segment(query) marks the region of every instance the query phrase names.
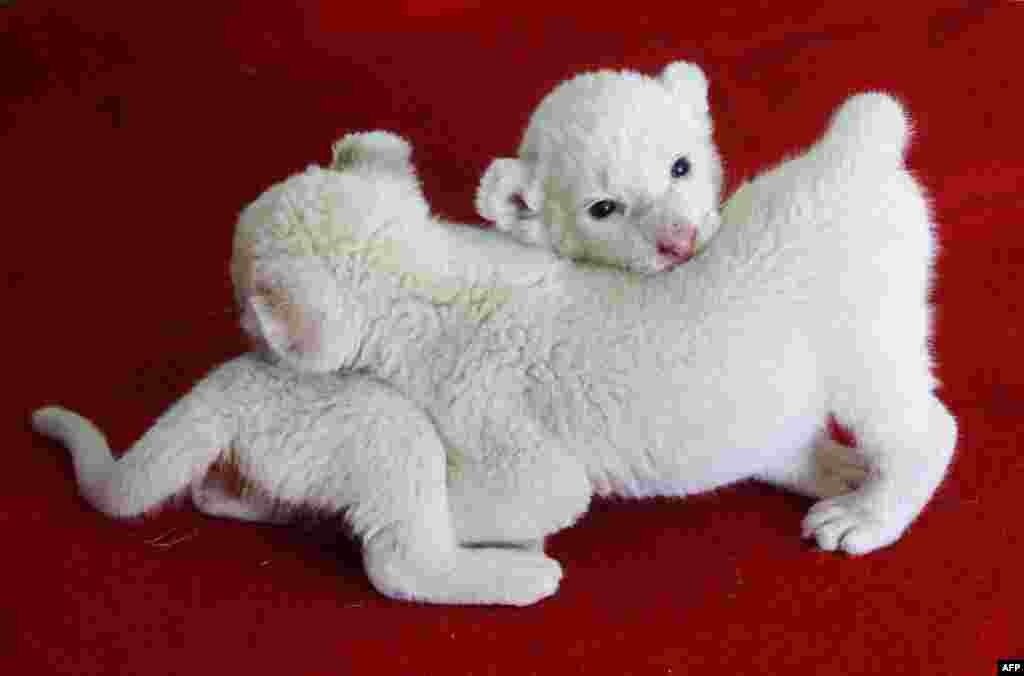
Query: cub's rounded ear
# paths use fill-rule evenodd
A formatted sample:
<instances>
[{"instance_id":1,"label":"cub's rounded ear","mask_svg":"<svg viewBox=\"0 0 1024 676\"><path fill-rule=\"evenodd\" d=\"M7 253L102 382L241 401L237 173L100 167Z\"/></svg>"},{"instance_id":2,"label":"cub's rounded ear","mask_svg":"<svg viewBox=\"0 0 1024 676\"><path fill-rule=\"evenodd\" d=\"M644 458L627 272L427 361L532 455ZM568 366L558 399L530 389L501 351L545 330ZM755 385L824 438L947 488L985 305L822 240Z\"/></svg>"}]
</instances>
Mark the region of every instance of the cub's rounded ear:
<instances>
[{"instance_id":1,"label":"cub's rounded ear","mask_svg":"<svg viewBox=\"0 0 1024 676\"><path fill-rule=\"evenodd\" d=\"M412 148L409 142L396 134L380 130L365 132L348 133L332 145L332 162L330 168L339 171L358 165L374 168L379 168L392 171L412 173L413 169L410 160Z\"/></svg>"},{"instance_id":2,"label":"cub's rounded ear","mask_svg":"<svg viewBox=\"0 0 1024 676\"><path fill-rule=\"evenodd\" d=\"M278 360L299 371L319 373L331 372L341 367L347 350L351 349L349 332L345 332L333 319L332 304L337 304L336 283L317 258L291 258L285 262L254 267L250 272L251 288L242 291L242 327L251 337L264 344Z\"/></svg>"},{"instance_id":3,"label":"cub's rounded ear","mask_svg":"<svg viewBox=\"0 0 1024 676\"><path fill-rule=\"evenodd\" d=\"M538 192L532 184L532 170L528 164L520 159L502 158L493 161L482 176L476 195L475 205L478 213L481 217L494 223L498 229L508 231L521 221L535 218L540 205Z\"/></svg>"},{"instance_id":4,"label":"cub's rounded ear","mask_svg":"<svg viewBox=\"0 0 1024 676\"><path fill-rule=\"evenodd\" d=\"M666 66L660 74L660 80L666 87L688 102L696 111L700 115L709 115L709 87L707 78L701 68L696 64L685 61L676 61Z\"/></svg>"}]
</instances>

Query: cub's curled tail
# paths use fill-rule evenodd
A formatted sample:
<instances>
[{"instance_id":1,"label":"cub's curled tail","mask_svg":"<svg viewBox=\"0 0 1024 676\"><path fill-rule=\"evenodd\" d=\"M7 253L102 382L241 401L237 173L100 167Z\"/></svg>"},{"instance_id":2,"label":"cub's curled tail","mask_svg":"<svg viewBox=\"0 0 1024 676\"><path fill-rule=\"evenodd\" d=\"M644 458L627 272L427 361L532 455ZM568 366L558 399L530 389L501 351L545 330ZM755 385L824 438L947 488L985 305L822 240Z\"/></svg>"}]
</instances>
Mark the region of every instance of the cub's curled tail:
<instances>
[{"instance_id":1,"label":"cub's curled tail","mask_svg":"<svg viewBox=\"0 0 1024 676\"><path fill-rule=\"evenodd\" d=\"M874 167L889 169L902 166L911 135L911 126L909 118L900 102L891 95L880 92L868 92L851 96L834 113L824 136L815 148L818 152L827 155L829 162L840 168L859 170Z\"/></svg>"},{"instance_id":2,"label":"cub's curled tail","mask_svg":"<svg viewBox=\"0 0 1024 676\"><path fill-rule=\"evenodd\" d=\"M63 443L71 452L79 490L89 503L105 514L116 517L128 517L140 515L189 488L192 483L201 479L231 442L231 418L225 397L226 387L231 382L232 361L211 373L162 415L154 425L121 458L114 460L104 434L89 420L65 408L54 406L39 409L32 414L32 425L37 432Z\"/></svg>"}]
</instances>

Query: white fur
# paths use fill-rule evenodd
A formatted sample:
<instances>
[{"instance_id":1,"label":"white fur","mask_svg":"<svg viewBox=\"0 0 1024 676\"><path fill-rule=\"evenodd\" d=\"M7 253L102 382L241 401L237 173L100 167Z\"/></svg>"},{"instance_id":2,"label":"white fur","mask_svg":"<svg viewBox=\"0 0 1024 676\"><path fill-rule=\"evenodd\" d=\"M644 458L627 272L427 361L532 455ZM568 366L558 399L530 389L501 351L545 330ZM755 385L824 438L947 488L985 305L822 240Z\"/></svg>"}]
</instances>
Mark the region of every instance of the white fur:
<instances>
[{"instance_id":1,"label":"white fur","mask_svg":"<svg viewBox=\"0 0 1024 676\"><path fill-rule=\"evenodd\" d=\"M901 164L909 129L900 105L883 94L866 94L845 103L819 145L741 188L727 206L722 230L699 258L666 274L638 278L620 271L571 265L479 232L406 214L397 199L385 199L402 176L348 172L333 177L342 200L335 215L359 232L394 244L393 271L355 255L323 260L324 274L340 280L314 309L330 335L345 343L347 357L326 366L369 372L390 383L428 414L472 481L449 480L455 528L469 540L501 540L541 536L555 506L544 500L572 495L574 461L596 493L649 494L652 486L668 486L673 493L697 492L752 475L794 484L807 479L813 445L829 412L853 429L872 468L868 480L855 491L821 501L804 524L824 548L861 553L892 543L918 514L944 474L954 448L956 424L934 395L928 350L927 288L933 248L928 209L920 189ZM463 303L436 297L440 287L499 294L506 300L491 314L479 316ZM274 193L242 218L238 250L247 251L267 239L260 210L274 210ZM323 179L318 169L286 182L285 193ZM357 207L366 192L374 193L375 213ZM537 530L511 533L509 515ZM566 186L549 181L546 188L563 200ZM580 97L610 95L600 90L579 92ZM521 479L525 458L533 479Z\"/></svg>"},{"instance_id":2,"label":"white fur","mask_svg":"<svg viewBox=\"0 0 1024 676\"><path fill-rule=\"evenodd\" d=\"M484 174L476 198L477 211L500 230L526 243L552 250L569 258L616 264L638 272L662 271L678 262L658 253L658 240L673 241L672 227L688 223L697 229L697 249L708 242L718 228L722 172L708 112L708 85L701 70L691 63L671 63L657 79L630 71L586 73L564 83L546 96L532 116L517 157L494 160ZM612 200L621 207L612 216L598 221L588 213L588 207L599 200ZM683 178L672 178L671 165L682 156L690 159L691 172Z\"/></svg>"},{"instance_id":3,"label":"white fur","mask_svg":"<svg viewBox=\"0 0 1024 676\"><path fill-rule=\"evenodd\" d=\"M572 263L492 233L432 220L409 167L341 162L336 172L312 168L274 187L244 211L238 226L233 272L247 330L288 366L307 371L344 371L340 380L272 367L289 385L276 389L253 379L255 419L231 418L243 472L279 498L346 511L363 539L367 573L385 594L434 602L529 603L555 591L560 573L557 563L534 550L465 547L461 544L533 542L574 522L593 494L692 493L751 476L821 490L814 477L815 440L829 411L855 432L872 471L861 487L817 502L803 525L822 547L861 554L894 542L920 512L945 472L955 444L956 424L932 393L926 297L933 245L927 205L901 163L908 129L900 106L884 95L864 95L846 103L819 145L743 187L725 209L722 229L698 258L663 274L648 276ZM234 410L231 385L213 388L212 410L179 422L205 431L192 445L158 435L166 449L155 455L135 449L115 464L89 448L88 427L72 431L65 411L38 414L37 427L71 444L84 493L110 514L131 513L195 480L210 463L213 442L228 443L214 412ZM578 82L581 107L612 111L627 129L646 125L644 107L615 104L624 90ZM572 204L573 182L552 173L540 186L539 204ZM653 125L642 150L675 141L670 126ZM652 174L639 172L618 180L642 193ZM303 403L338 416L295 415ZM310 399L295 395L308 387L318 388Z\"/></svg>"},{"instance_id":4,"label":"white fur","mask_svg":"<svg viewBox=\"0 0 1024 676\"><path fill-rule=\"evenodd\" d=\"M139 515L183 491L191 489L199 507L218 516L265 521L284 521L290 506L344 514L354 533L364 541L368 575L380 591L396 597L436 602L530 604L556 591L562 568L540 550L458 549L451 535L444 447L428 418L392 388L369 377L304 374L249 353L214 370L177 403L121 458L115 462L101 432L81 416L56 406L37 410L32 419L36 431L69 445L82 494L94 507L115 518ZM208 468L228 455L240 473L260 490L244 500L220 493L203 480Z\"/></svg>"}]
</instances>

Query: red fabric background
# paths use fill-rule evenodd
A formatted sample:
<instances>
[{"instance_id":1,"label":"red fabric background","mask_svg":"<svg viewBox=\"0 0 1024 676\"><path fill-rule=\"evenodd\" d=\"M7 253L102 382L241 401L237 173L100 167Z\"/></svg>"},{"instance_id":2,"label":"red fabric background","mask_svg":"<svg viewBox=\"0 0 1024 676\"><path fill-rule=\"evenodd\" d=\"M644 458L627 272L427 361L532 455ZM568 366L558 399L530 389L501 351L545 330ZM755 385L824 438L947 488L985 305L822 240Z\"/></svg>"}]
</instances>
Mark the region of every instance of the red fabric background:
<instances>
[{"instance_id":1,"label":"red fabric background","mask_svg":"<svg viewBox=\"0 0 1024 676\"><path fill-rule=\"evenodd\" d=\"M999 656L1024 655L1024 454L1024 363L1021 359L1024 149L1020 63L1024 2L904 3L808 3L635 3L626 10L593 2L497 3L486 11L457 0L342 2L15 2L0 9L0 158L3 168L3 353L7 360L3 454L0 674L813 674L990 674ZM551 85L582 68L627 67L652 71L677 58L698 60L713 80L713 110L731 184L813 140L844 95L870 87L893 91L907 102L918 127L910 164L932 193L944 250L938 262L936 347L944 396L961 421L961 442L951 475L909 535L887 550L856 560L817 551L797 538L809 501L750 483L683 501L599 502L580 525L553 538L549 548L568 572L559 595L529 609L416 607L386 600L370 589L353 546L326 529L256 526L205 519L187 507L135 524L115 523L90 510L77 495L64 451L31 434L28 411L56 399L92 417L122 449L207 368L241 351L226 266L235 214L267 185L312 161L326 161L330 142L347 130L388 127L412 139L431 203L445 216L473 220L473 188L489 157L513 153L529 112Z\"/></svg>"}]
</instances>

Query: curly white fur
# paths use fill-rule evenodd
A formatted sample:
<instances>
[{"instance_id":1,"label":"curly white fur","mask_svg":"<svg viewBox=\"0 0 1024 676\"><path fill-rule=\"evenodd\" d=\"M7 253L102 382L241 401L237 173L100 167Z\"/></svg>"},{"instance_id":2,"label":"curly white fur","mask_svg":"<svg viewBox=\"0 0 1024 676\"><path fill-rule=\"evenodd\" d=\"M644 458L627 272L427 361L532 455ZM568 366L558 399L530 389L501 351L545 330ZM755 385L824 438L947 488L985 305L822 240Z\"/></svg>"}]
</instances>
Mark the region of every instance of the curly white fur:
<instances>
[{"instance_id":1,"label":"curly white fur","mask_svg":"<svg viewBox=\"0 0 1024 676\"><path fill-rule=\"evenodd\" d=\"M592 494L689 494L754 476L822 495L804 522L823 548L862 554L895 541L922 509L946 471L956 440L956 423L932 394L926 297L933 247L927 204L901 162L909 128L901 107L889 97L869 93L845 103L816 147L745 186L728 204L719 233L691 263L651 276L573 263L492 233L432 220L408 164L352 160L342 151L336 171L312 168L270 189L241 215L232 270L247 329L284 365L270 367L249 356L225 368L243 370L240 400L219 376L196 388L200 415L177 420L205 432L186 446L173 432L174 409L158 436L166 448L146 451L145 439L116 464L81 419L53 409L36 414L37 428L71 445L84 494L110 514L136 513L197 479L224 445L230 446L244 472L278 498L348 512L362 538L369 579L386 595L437 602L527 604L554 592L561 573L558 564L533 548L466 548L463 544L529 544L570 524L585 510ZM872 471L856 491L830 494L813 481L815 442L830 411L855 432ZM645 126L644 109L621 101L619 88L582 88L576 94L595 109L612 110L628 128ZM364 137L352 156L400 158L405 151L393 136ZM572 204L573 186L554 173L539 185L538 204ZM645 148L677 142L669 125L650 126ZM643 195L653 174L636 170L615 179ZM293 372L298 371L346 372L342 378ZM313 398L294 395L310 387L321 388ZM248 400L266 386L276 394Z\"/></svg>"},{"instance_id":2,"label":"curly white fur","mask_svg":"<svg viewBox=\"0 0 1024 676\"><path fill-rule=\"evenodd\" d=\"M690 259L718 229L722 167L712 136L712 124L708 109L708 84L702 71L693 64L676 61L655 78L632 72L601 71L579 75L548 94L531 117L517 157L496 159L485 172L476 197L477 212L506 234L532 245L547 248L569 258L614 264L642 273L662 271ZM592 215L592 208L603 203L611 206L607 214ZM681 160L687 163L683 175L673 175L674 164Z\"/></svg>"}]
</instances>

